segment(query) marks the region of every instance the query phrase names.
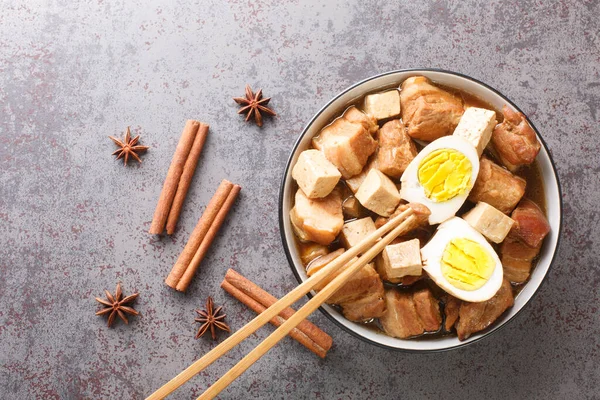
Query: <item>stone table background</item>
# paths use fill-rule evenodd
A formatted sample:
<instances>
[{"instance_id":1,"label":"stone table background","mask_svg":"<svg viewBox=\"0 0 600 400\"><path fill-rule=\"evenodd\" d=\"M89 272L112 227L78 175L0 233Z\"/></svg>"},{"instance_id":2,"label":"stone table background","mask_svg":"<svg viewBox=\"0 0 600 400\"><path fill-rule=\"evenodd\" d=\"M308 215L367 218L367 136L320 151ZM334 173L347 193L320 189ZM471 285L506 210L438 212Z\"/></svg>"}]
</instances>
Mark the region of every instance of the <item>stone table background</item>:
<instances>
[{"instance_id":1,"label":"stone table background","mask_svg":"<svg viewBox=\"0 0 600 400\"><path fill-rule=\"evenodd\" d=\"M600 98L600 6L597 1L494 1L378 2L232 1L1 1L0 16L0 398L9 399L144 398L215 345L211 340L194 340L194 312L209 294L225 306L232 329L238 329L254 315L218 288L227 267L234 267L280 297L296 284L281 247L277 212L278 190L288 153L305 124L326 101L350 84L383 71L413 67L438 67L466 73L503 91L530 116L551 147L561 179L565 204L564 233L556 262L545 284L526 310L500 332L467 348L445 353L425 355L390 352L362 342L337 328L319 312L310 318L334 337L335 346L323 361L290 339L275 348L222 394L222 398L456 398L599 398L600 362L599 270L600 216L597 205L600 196L598 126ZM211 131L174 237L157 238L146 234L176 142L187 118L196 118L211 124ZM173 292L162 283L217 185L225 177L243 186L242 194L186 295ZM136 307L143 315L108 330L93 298L120 281L126 293L141 291ZM246 82L265 91L279 115L261 129L243 122L231 97L241 95ZM176 392L172 399L193 399L272 329L267 327ZM115 148L106 135L121 135L128 124L150 149L140 165L123 166L109 155Z\"/></svg>"}]
</instances>

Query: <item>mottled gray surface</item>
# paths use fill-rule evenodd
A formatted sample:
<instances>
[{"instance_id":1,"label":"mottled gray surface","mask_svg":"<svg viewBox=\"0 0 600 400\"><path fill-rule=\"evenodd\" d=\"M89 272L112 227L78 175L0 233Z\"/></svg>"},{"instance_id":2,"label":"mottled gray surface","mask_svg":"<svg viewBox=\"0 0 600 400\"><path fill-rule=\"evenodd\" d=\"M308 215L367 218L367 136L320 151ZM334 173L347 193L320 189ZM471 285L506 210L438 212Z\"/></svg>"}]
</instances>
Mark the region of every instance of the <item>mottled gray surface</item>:
<instances>
[{"instance_id":1,"label":"mottled gray surface","mask_svg":"<svg viewBox=\"0 0 600 400\"><path fill-rule=\"evenodd\" d=\"M226 307L232 329L241 328L253 315L218 287L227 267L233 266L279 297L297 284L283 253L278 227L277 205L280 180L289 151L307 121L329 98L356 81L387 70L412 67L439 67L466 73L501 90L527 113L545 137L557 163L565 200L564 232L556 264L536 298L507 328L483 341L458 351L427 355L394 353L366 344L341 331L319 312L310 318L334 337L335 346L323 362L288 338L223 393L222 398L570 398L599 398L600 363L599 180L600 30L598 1L564 2L517 1L491 2L462 1L404 4L385 1L372 2L230 1L4 1L0 10L0 386L3 399L143 398L214 346L211 340L194 340L194 312L209 294ZM180 220L180 229L173 237L155 238L146 233L173 152L186 117L208 121L212 129ZM186 296L172 291L163 282L219 181L225 177L243 186L242 194ZM112 291L119 280L127 293L141 291L136 307L143 315L108 330L94 300L106 288ZM230 97L242 94L245 83L264 88L279 116L266 122L262 130L242 122ZM271 330L269 326L176 392L172 398L193 399ZM106 135L121 135L128 124L151 147L142 164L124 167L109 155L115 148Z\"/></svg>"}]
</instances>

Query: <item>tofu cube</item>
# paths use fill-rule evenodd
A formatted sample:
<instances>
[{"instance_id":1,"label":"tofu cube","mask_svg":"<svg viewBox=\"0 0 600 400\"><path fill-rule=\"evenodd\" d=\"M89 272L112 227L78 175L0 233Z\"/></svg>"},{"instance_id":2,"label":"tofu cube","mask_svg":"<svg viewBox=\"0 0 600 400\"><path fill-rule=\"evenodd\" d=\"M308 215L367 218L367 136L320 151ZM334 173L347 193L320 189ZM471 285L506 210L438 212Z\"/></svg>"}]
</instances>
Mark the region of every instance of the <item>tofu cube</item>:
<instances>
[{"instance_id":1,"label":"tofu cube","mask_svg":"<svg viewBox=\"0 0 600 400\"><path fill-rule=\"evenodd\" d=\"M385 175L377 169L372 169L367 175L365 179L360 186L355 196L364 207L384 217L389 217L395 210L401 199L398 190L392 181Z\"/></svg>"},{"instance_id":2,"label":"tofu cube","mask_svg":"<svg viewBox=\"0 0 600 400\"><path fill-rule=\"evenodd\" d=\"M368 174L373 168L378 169L378 158L374 154L369 160L363 169L359 174L352 177L353 178L346 179L346 184L350 189L354 193L356 193Z\"/></svg>"},{"instance_id":3,"label":"tofu cube","mask_svg":"<svg viewBox=\"0 0 600 400\"><path fill-rule=\"evenodd\" d=\"M497 123L496 118L496 113L493 111L485 109L473 107L470 107L466 109L453 133L454 135L462 137L470 142L477 150L480 157L491 138L493 130Z\"/></svg>"},{"instance_id":4,"label":"tofu cube","mask_svg":"<svg viewBox=\"0 0 600 400\"><path fill-rule=\"evenodd\" d=\"M478 202L476 206L461 217L476 230L492 242L497 243L503 242L514 224L514 220L509 217L497 209L485 202Z\"/></svg>"},{"instance_id":5,"label":"tofu cube","mask_svg":"<svg viewBox=\"0 0 600 400\"><path fill-rule=\"evenodd\" d=\"M343 226L341 234L341 238L342 242L347 249L354 246L370 234L376 230L375 225L373 221L369 216L364 218L355 220L347 223Z\"/></svg>"},{"instance_id":6,"label":"tofu cube","mask_svg":"<svg viewBox=\"0 0 600 400\"><path fill-rule=\"evenodd\" d=\"M386 246L376 260L377 270L383 279L387 280L400 278L406 276L420 276L422 273L422 264L419 239L413 239L408 241Z\"/></svg>"},{"instance_id":7,"label":"tofu cube","mask_svg":"<svg viewBox=\"0 0 600 400\"><path fill-rule=\"evenodd\" d=\"M398 90L392 90L384 92L368 95L366 96L364 102L364 112L374 117L378 120L394 117L399 115L401 110L400 101L400 94Z\"/></svg>"},{"instance_id":8,"label":"tofu cube","mask_svg":"<svg viewBox=\"0 0 600 400\"><path fill-rule=\"evenodd\" d=\"M327 159L323 153L317 150L306 150L300 154L297 162L292 171L292 177L297 181L298 185L308 198L323 198L330 194L337 184L342 175L335 166Z\"/></svg>"},{"instance_id":9,"label":"tofu cube","mask_svg":"<svg viewBox=\"0 0 600 400\"><path fill-rule=\"evenodd\" d=\"M342 206L344 218L350 219L359 218L364 211L364 209L358 200L353 196L351 196L344 200Z\"/></svg>"}]
</instances>

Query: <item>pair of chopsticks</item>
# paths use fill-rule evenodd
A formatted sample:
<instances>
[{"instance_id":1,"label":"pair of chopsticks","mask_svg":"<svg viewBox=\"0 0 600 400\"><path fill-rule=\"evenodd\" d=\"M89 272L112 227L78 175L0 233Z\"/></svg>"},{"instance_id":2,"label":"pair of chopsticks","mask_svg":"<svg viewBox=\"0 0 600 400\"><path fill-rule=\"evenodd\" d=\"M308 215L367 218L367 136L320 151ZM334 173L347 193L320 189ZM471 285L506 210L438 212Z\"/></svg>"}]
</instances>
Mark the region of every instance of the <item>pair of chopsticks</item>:
<instances>
[{"instance_id":1,"label":"pair of chopsticks","mask_svg":"<svg viewBox=\"0 0 600 400\"><path fill-rule=\"evenodd\" d=\"M391 241L417 227L419 223L413 209L409 208L392 219L309 278L228 338L191 365L148 397L147 400L163 399L195 375L203 370L276 316L282 311L293 304L309 292L316 286L348 263L355 257L362 253L361 257L354 262L320 291L301 308L202 394L198 399L212 399L216 396L274 346L302 321L318 308L333 294L348 281L350 277L375 258Z\"/></svg>"}]
</instances>

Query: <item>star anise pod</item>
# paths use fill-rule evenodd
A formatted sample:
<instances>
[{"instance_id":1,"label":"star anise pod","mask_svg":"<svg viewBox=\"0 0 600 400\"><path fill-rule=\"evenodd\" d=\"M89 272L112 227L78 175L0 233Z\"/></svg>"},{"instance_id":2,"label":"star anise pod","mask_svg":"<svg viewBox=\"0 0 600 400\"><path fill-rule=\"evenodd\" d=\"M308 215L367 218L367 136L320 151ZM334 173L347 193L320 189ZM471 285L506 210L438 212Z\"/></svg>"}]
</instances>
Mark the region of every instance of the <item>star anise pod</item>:
<instances>
[{"instance_id":1,"label":"star anise pod","mask_svg":"<svg viewBox=\"0 0 600 400\"><path fill-rule=\"evenodd\" d=\"M245 120L247 123L254 114L255 123L260 127L263 125L263 120L261 112L272 116L276 116L276 113L271 109L265 106L269 103L271 98L262 98L262 89L255 94L253 92L250 86L246 84L245 93L246 98L240 97L233 97L234 101L243 107L238 110L238 114L247 113Z\"/></svg>"},{"instance_id":2,"label":"star anise pod","mask_svg":"<svg viewBox=\"0 0 600 400\"><path fill-rule=\"evenodd\" d=\"M131 302L139 296L139 292L123 298L120 282L118 283L116 288L116 292L114 296L105 289L107 300L96 297L96 301L97 301L106 307L96 313L96 315L105 315L109 313L108 322L108 327L110 328L114 322L117 315L128 325L128 320L125 314L135 315L139 315L139 313L131 307L124 305Z\"/></svg>"},{"instance_id":3,"label":"star anise pod","mask_svg":"<svg viewBox=\"0 0 600 400\"><path fill-rule=\"evenodd\" d=\"M210 329L213 340L216 340L216 331L215 327L227 332L231 332L229 326L223 321L227 315L222 312L222 306L214 309L213 299L209 296L207 299L205 306L206 310L196 310L200 317L194 319L196 322L200 322L202 324L199 329L195 337L197 339L205 334Z\"/></svg>"},{"instance_id":4,"label":"star anise pod","mask_svg":"<svg viewBox=\"0 0 600 400\"><path fill-rule=\"evenodd\" d=\"M126 134L123 142L119 140L114 137L110 136L109 137L116 145L121 147L111 154L113 155L117 155L117 160L124 157L124 165L127 165L130 156L136 160L141 163L142 162L137 153L145 152L150 147L137 145L140 135L139 135L132 139L131 138L130 128L127 126Z\"/></svg>"}]
</instances>

